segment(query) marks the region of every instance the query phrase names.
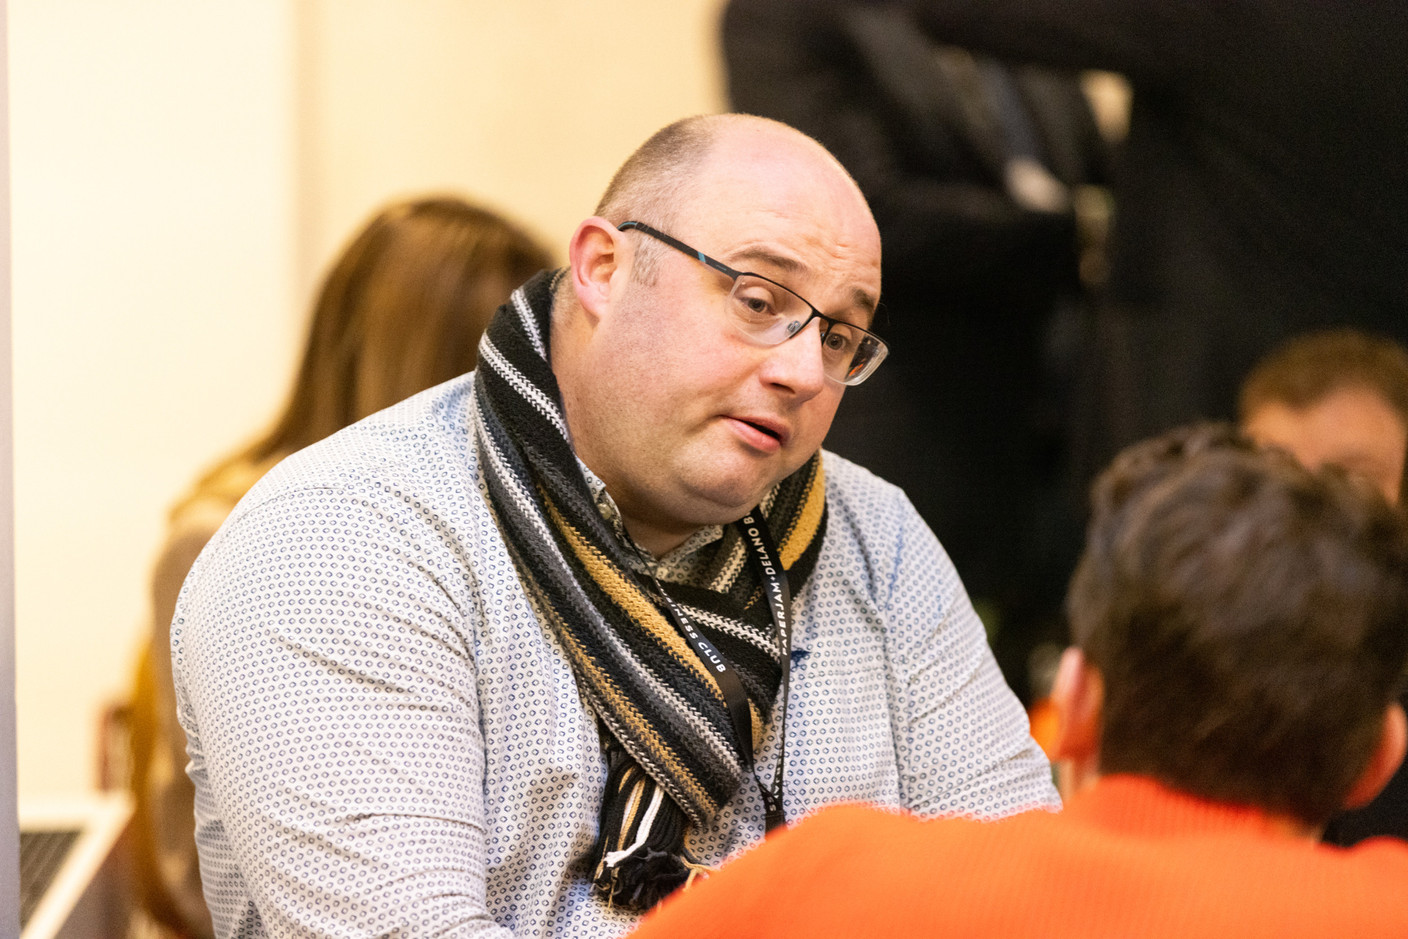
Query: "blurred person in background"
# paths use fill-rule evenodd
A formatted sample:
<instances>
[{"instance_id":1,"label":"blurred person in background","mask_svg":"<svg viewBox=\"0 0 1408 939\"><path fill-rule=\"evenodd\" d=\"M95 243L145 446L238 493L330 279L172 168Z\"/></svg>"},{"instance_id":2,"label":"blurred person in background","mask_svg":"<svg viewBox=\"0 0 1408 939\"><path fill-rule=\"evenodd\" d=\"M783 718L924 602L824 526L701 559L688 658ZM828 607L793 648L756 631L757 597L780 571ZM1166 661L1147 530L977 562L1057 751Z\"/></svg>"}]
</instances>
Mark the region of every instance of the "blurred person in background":
<instances>
[{"instance_id":1,"label":"blurred person in background","mask_svg":"<svg viewBox=\"0 0 1408 939\"><path fill-rule=\"evenodd\" d=\"M1307 334L1290 340L1267 356L1248 376L1239 395L1239 420L1244 432L1260 444L1282 448L1311 469L1334 464L1374 485L1392 505L1400 505L1408 438L1408 350L1392 340L1348 328ZM1402 768L1370 804L1336 815L1325 829L1325 841L1347 846L1373 836L1388 835L1408 839L1408 771ZM1408 708L1408 680L1400 680L1400 703Z\"/></svg>"},{"instance_id":2,"label":"blurred person in background","mask_svg":"<svg viewBox=\"0 0 1408 939\"><path fill-rule=\"evenodd\" d=\"M177 722L171 669L169 629L180 586L197 555L246 491L282 458L410 395L475 368L477 344L494 311L519 283L551 264L550 253L512 221L452 196L436 196L392 203L376 213L344 249L324 279L313 310L310 331L288 402L268 432L210 468L171 510L166 541L155 567L151 588L153 616L149 640L140 655L131 703L131 785L136 801L133 840L141 897L148 913L167 928L192 937L212 936L211 920L202 895L194 833L194 788L186 773L186 736Z\"/></svg>"},{"instance_id":3,"label":"blurred person in background","mask_svg":"<svg viewBox=\"0 0 1408 939\"><path fill-rule=\"evenodd\" d=\"M1178 430L1126 449L1095 484L1087 543L1067 600L1075 645L1064 654L1056 684L1066 809L987 822L953 818L924 820L867 806L840 806L818 812L663 904L636 934L642 939L699 939L751 935L819 939L861 936L1070 937L1400 937L1408 934L1408 844L1382 838L1345 851L1314 843L1332 813L1372 798L1402 761L1408 729L1394 693L1408 650L1408 523L1373 488L1332 468L1314 474L1283 453L1257 447L1223 424Z\"/></svg>"},{"instance_id":4,"label":"blurred person in background","mask_svg":"<svg viewBox=\"0 0 1408 939\"><path fill-rule=\"evenodd\" d=\"M1281 447L1311 468L1334 464L1369 481L1393 504L1400 503L1408 441L1408 350L1393 340L1348 328L1303 334L1278 347L1250 372L1239 395L1239 421L1244 431L1259 443Z\"/></svg>"},{"instance_id":5,"label":"blurred person in background","mask_svg":"<svg viewBox=\"0 0 1408 939\"><path fill-rule=\"evenodd\" d=\"M1323 3L1318 0L1226 0L1216 3L1171 3L1158 0L909 0L905 3L927 36L1018 61L1118 72L1127 78L1133 93L1128 129L1113 184L1116 209L1110 239L1109 298L1091 342L1089 423L1082 431L1091 468L1127 443L1191 420L1231 418L1241 380L1260 358L1291 335L1346 324L1408 342L1408 190L1402 176L1408 161L1408 4L1397 2Z\"/></svg>"}]
</instances>

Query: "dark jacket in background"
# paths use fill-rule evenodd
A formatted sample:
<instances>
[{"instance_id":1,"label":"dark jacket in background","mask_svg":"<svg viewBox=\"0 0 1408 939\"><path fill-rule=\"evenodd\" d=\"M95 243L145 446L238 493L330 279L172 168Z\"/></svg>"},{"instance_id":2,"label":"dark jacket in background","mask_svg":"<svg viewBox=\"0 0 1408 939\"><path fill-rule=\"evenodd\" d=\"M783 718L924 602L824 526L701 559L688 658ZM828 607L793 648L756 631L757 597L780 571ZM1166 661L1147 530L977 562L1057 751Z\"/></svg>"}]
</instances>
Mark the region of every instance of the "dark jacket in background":
<instances>
[{"instance_id":1,"label":"dark jacket in background","mask_svg":"<svg viewBox=\"0 0 1408 939\"><path fill-rule=\"evenodd\" d=\"M1107 69L1125 74L1134 89L1131 121L1115 189L1117 211L1111 249L1111 296L1117 305L1102 334L1099 382L1103 392L1096 460L1133 440L1198 417L1230 417L1239 383L1256 360L1289 335L1333 324L1351 324L1408 342L1408 6L1398 0L1220 0L1214 4L1157 0L910 0L909 7L931 38L1051 66Z\"/></svg>"}]
</instances>

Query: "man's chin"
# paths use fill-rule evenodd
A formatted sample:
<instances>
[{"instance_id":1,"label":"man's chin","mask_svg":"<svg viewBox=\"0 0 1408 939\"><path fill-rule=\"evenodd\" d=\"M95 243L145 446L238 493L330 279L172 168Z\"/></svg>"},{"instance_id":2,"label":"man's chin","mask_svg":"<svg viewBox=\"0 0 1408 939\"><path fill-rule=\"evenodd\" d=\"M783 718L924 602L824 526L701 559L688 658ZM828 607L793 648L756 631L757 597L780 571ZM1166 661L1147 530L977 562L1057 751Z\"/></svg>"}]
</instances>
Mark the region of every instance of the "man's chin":
<instances>
[{"instance_id":1,"label":"man's chin","mask_svg":"<svg viewBox=\"0 0 1408 939\"><path fill-rule=\"evenodd\" d=\"M763 457L743 447L711 449L688 464L676 462L689 517L701 525L719 525L733 522L757 506L773 487L803 465L811 454L801 456L791 453Z\"/></svg>"},{"instance_id":2,"label":"man's chin","mask_svg":"<svg viewBox=\"0 0 1408 939\"><path fill-rule=\"evenodd\" d=\"M707 521L699 521L699 525L724 525L737 520L757 506L774 486L785 476L774 479L770 477L765 481L754 481L729 485L715 485L697 488L694 493L697 501L697 517Z\"/></svg>"}]
</instances>

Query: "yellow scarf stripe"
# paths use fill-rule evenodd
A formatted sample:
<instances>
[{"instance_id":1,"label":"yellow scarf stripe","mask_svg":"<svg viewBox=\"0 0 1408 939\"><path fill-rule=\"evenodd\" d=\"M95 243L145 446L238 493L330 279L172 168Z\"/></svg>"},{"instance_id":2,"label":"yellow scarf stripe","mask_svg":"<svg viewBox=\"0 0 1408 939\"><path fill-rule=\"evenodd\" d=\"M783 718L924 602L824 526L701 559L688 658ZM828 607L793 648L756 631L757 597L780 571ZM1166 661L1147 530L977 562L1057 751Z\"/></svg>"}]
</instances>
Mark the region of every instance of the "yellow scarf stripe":
<instances>
[{"instance_id":1,"label":"yellow scarf stripe","mask_svg":"<svg viewBox=\"0 0 1408 939\"><path fill-rule=\"evenodd\" d=\"M600 670L571 631L559 628L558 635L562 637L570 657L591 688L604 698L612 713L620 719L635 739L646 742L656 740L654 729L628 699L622 697L610 676ZM675 757L672 751L667 747L648 746L651 752L662 767L696 804L713 805L713 799L692 774Z\"/></svg>"},{"instance_id":2,"label":"yellow scarf stripe","mask_svg":"<svg viewBox=\"0 0 1408 939\"><path fill-rule=\"evenodd\" d=\"M726 701L714 674L708 670L670 621L651 603L640 594L601 553L565 520L547 493L541 492L545 507L555 527L564 537L575 555L595 582L637 623L677 660L690 668L706 682L720 702ZM629 711L633 718L640 715L621 697L615 687L587 656L582 655L581 663L584 674L592 675L592 681L612 703L617 713ZM750 699L748 703L754 741L762 741L765 726L759 707ZM660 747L656 758L673 765L672 752ZM650 740L655 738L645 735L646 725L636 726L633 720L632 727L643 735L637 739ZM676 778L686 778L687 774L680 772ZM700 788L704 801L710 801ZM691 786L695 780L688 775Z\"/></svg>"},{"instance_id":3,"label":"yellow scarf stripe","mask_svg":"<svg viewBox=\"0 0 1408 939\"><path fill-rule=\"evenodd\" d=\"M781 562L785 570L790 568L811 544L821 523L825 507L825 480L822 462L818 460L800 511L792 528L784 534L782 543L778 547Z\"/></svg>"},{"instance_id":4,"label":"yellow scarf stripe","mask_svg":"<svg viewBox=\"0 0 1408 939\"><path fill-rule=\"evenodd\" d=\"M714 678L669 620L609 562L597 548L567 523L547 493L541 492L544 504L555 527L566 539L571 549L589 575L626 614L675 659L690 668L713 689L719 701L723 703L724 697Z\"/></svg>"}]
</instances>

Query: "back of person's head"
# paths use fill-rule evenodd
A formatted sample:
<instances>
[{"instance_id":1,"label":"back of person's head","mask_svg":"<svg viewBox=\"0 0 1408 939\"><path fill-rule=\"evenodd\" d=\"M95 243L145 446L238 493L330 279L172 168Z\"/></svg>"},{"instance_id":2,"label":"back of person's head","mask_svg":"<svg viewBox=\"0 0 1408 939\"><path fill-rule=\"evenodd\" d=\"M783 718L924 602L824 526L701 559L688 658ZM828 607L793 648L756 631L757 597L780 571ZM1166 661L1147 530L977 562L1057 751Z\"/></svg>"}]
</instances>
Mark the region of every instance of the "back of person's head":
<instances>
[{"instance_id":1,"label":"back of person's head","mask_svg":"<svg viewBox=\"0 0 1408 939\"><path fill-rule=\"evenodd\" d=\"M1312 468L1331 463L1366 477L1395 503L1401 496L1406 454L1408 450L1408 350L1390 339L1346 328L1300 335L1277 348L1256 366L1244 381L1239 398L1239 422L1244 431L1261 443L1282 447Z\"/></svg>"},{"instance_id":2,"label":"back of person's head","mask_svg":"<svg viewBox=\"0 0 1408 939\"><path fill-rule=\"evenodd\" d=\"M1067 602L1074 642L1104 679L1099 771L1142 774L1199 797L1259 807L1318 826L1341 807L1379 744L1384 718L1408 654L1408 531L1403 520L1376 492L1332 469L1313 474L1280 451L1260 449L1224 425L1178 430L1127 449L1098 479L1092 491L1092 521Z\"/></svg>"}]
</instances>

